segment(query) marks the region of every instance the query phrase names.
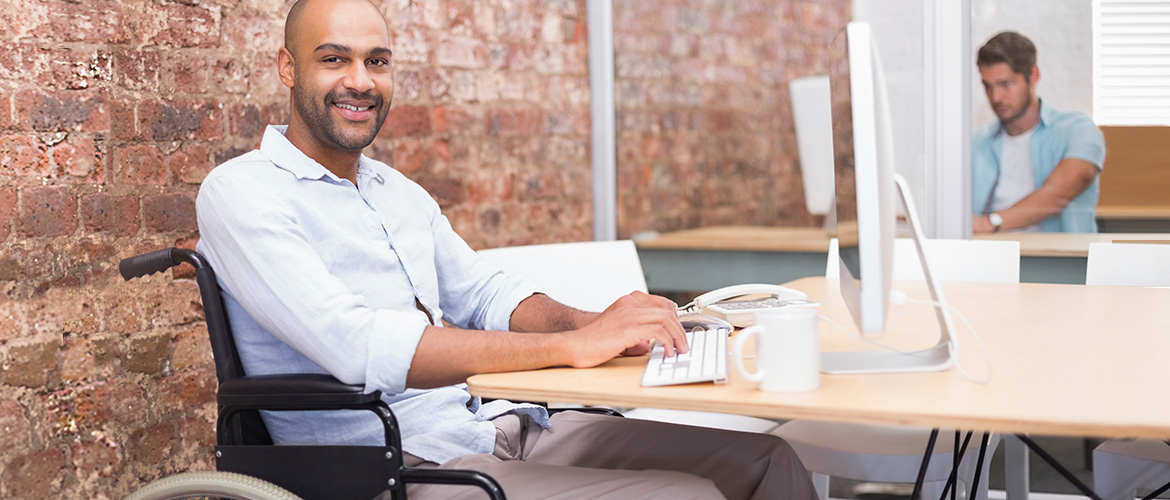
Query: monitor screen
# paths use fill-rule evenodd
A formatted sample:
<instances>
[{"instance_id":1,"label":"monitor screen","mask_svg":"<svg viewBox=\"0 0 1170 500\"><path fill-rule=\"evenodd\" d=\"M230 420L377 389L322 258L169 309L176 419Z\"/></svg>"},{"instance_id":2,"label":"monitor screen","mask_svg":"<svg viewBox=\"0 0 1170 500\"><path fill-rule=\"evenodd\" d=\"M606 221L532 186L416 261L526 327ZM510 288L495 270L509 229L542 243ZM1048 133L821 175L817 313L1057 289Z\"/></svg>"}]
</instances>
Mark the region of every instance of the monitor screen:
<instances>
[{"instance_id":1,"label":"monitor screen","mask_svg":"<svg viewBox=\"0 0 1170 500\"><path fill-rule=\"evenodd\" d=\"M829 67L834 155L835 215L840 251L841 292L862 334L877 334L884 328L891 280L895 231L897 195L894 180L892 135L884 78L868 25L863 23L851 23L835 42Z\"/></svg>"}]
</instances>

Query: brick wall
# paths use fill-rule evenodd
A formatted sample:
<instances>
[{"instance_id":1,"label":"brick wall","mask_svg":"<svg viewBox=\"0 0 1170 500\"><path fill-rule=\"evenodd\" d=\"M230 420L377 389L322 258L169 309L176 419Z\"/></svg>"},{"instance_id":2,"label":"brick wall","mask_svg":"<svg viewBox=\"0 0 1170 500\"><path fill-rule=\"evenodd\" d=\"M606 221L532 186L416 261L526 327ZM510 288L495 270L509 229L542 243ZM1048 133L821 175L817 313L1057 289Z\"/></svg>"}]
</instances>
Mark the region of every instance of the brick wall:
<instances>
[{"instance_id":1,"label":"brick wall","mask_svg":"<svg viewBox=\"0 0 1170 500\"><path fill-rule=\"evenodd\" d=\"M787 83L795 78L824 74L827 46L850 18L850 2L835 0L751 0L726 2L703 0L659 0L632 2L614 2L618 139L618 183L619 233L626 237L648 230L664 231L723 224L790 226L820 225L821 218L810 216L805 209Z\"/></svg>"},{"instance_id":2,"label":"brick wall","mask_svg":"<svg viewBox=\"0 0 1170 500\"><path fill-rule=\"evenodd\" d=\"M285 0L6 0L0 24L0 498L121 498L144 482L184 470L213 468L214 371L189 268L125 284L115 273L119 258L172 245L192 247L198 237L193 210L198 185L210 167L257 146L265 124L287 121L287 93L276 78L273 61L288 4ZM428 187L459 231L475 248L591 238L591 180L589 170L589 99L584 0L383 0L395 48L397 88L390 120L368 152ZM804 50L848 9L842 2L689 2L616 2L619 91L621 233L731 222L804 224L785 86L788 79L817 69L818 52Z\"/></svg>"}]
</instances>

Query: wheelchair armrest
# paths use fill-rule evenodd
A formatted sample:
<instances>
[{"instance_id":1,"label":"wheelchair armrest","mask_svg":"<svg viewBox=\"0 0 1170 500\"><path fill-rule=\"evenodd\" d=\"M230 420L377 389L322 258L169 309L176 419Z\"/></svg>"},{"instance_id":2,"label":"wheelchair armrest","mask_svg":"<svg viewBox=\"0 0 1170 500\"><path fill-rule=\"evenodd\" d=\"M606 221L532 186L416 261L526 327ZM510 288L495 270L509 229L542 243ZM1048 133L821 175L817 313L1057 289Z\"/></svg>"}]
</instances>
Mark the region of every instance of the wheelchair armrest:
<instances>
[{"instance_id":1,"label":"wheelchair armrest","mask_svg":"<svg viewBox=\"0 0 1170 500\"><path fill-rule=\"evenodd\" d=\"M387 446L400 447L401 438L397 422L389 407L381 398L381 393L377 391L366 393L364 386L342 383L333 376L325 374L281 374L237 377L220 383L217 393L217 402L220 408L216 432L222 435L230 434L228 423L234 415L243 410L299 411L342 410L352 409L372 411L377 414L383 425Z\"/></svg>"},{"instance_id":2,"label":"wheelchair armrest","mask_svg":"<svg viewBox=\"0 0 1170 500\"><path fill-rule=\"evenodd\" d=\"M287 410L325 410L366 408L380 400L381 393L377 391L366 393L364 386L342 383L332 376L324 374L288 374L286 375L269 375L247 376L228 380L220 384L217 396L217 401L221 407L231 407L241 409Z\"/></svg>"}]
</instances>

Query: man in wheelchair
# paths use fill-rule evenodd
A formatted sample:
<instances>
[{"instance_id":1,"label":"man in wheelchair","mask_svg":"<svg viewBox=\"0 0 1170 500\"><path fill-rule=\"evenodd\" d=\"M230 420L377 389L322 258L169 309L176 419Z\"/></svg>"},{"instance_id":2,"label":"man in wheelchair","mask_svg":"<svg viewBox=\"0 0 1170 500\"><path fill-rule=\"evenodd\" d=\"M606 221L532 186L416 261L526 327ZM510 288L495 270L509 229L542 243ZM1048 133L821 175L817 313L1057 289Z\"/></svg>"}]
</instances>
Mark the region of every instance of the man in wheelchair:
<instances>
[{"instance_id":1,"label":"man in wheelchair","mask_svg":"<svg viewBox=\"0 0 1170 500\"><path fill-rule=\"evenodd\" d=\"M385 121L394 87L388 27L378 8L364 0L299 0L287 16L284 45L277 54L279 77L292 93L289 125L268 127L259 148L220 165L207 176L198 195L197 210L201 238L198 247L216 269L239 352L247 374L328 373L344 382L382 391L401 427L406 466L476 469L495 477L511 498L814 498L810 478L791 448L776 436L678 426L577 412L562 412L551 417L542 406L496 401L482 404L461 385L472 374L559 366L592 367L620 355L644 354L653 340L670 350L687 348L673 302L635 291L600 313L581 312L554 301L523 280L493 270L455 233L428 192L385 164L362 155ZM377 417L367 412L269 412L263 417L276 444L379 444L384 435ZM439 485L411 485L410 498L459 498L475 491Z\"/></svg>"}]
</instances>

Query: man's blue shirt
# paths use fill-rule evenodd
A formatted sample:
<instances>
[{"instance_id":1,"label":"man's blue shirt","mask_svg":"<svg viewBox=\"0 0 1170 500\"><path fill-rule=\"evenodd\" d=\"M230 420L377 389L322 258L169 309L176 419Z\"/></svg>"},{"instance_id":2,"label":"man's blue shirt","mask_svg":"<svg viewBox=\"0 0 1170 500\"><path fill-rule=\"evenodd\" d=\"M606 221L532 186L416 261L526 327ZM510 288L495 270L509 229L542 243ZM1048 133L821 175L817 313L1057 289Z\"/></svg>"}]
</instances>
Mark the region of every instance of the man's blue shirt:
<instances>
[{"instance_id":1,"label":"man's blue shirt","mask_svg":"<svg viewBox=\"0 0 1170 500\"><path fill-rule=\"evenodd\" d=\"M1035 188L1039 188L1062 160L1066 158L1082 159L1102 169L1105 156L1105 146L1102 133L1087 115L1077 112L1063 112L1041 103L1040 120L1032 136L1030 144ZM972 209L974 214L990 213L990 202L1000 175L1004 130L998 121L982 128L975 133L972 145ZM1061 213L1043 220L1039 225L1042 232L1097 233L1095 214L1099 196L1099 175L1086 190L1072 200Z\"/></svg>"}]
</instances>

